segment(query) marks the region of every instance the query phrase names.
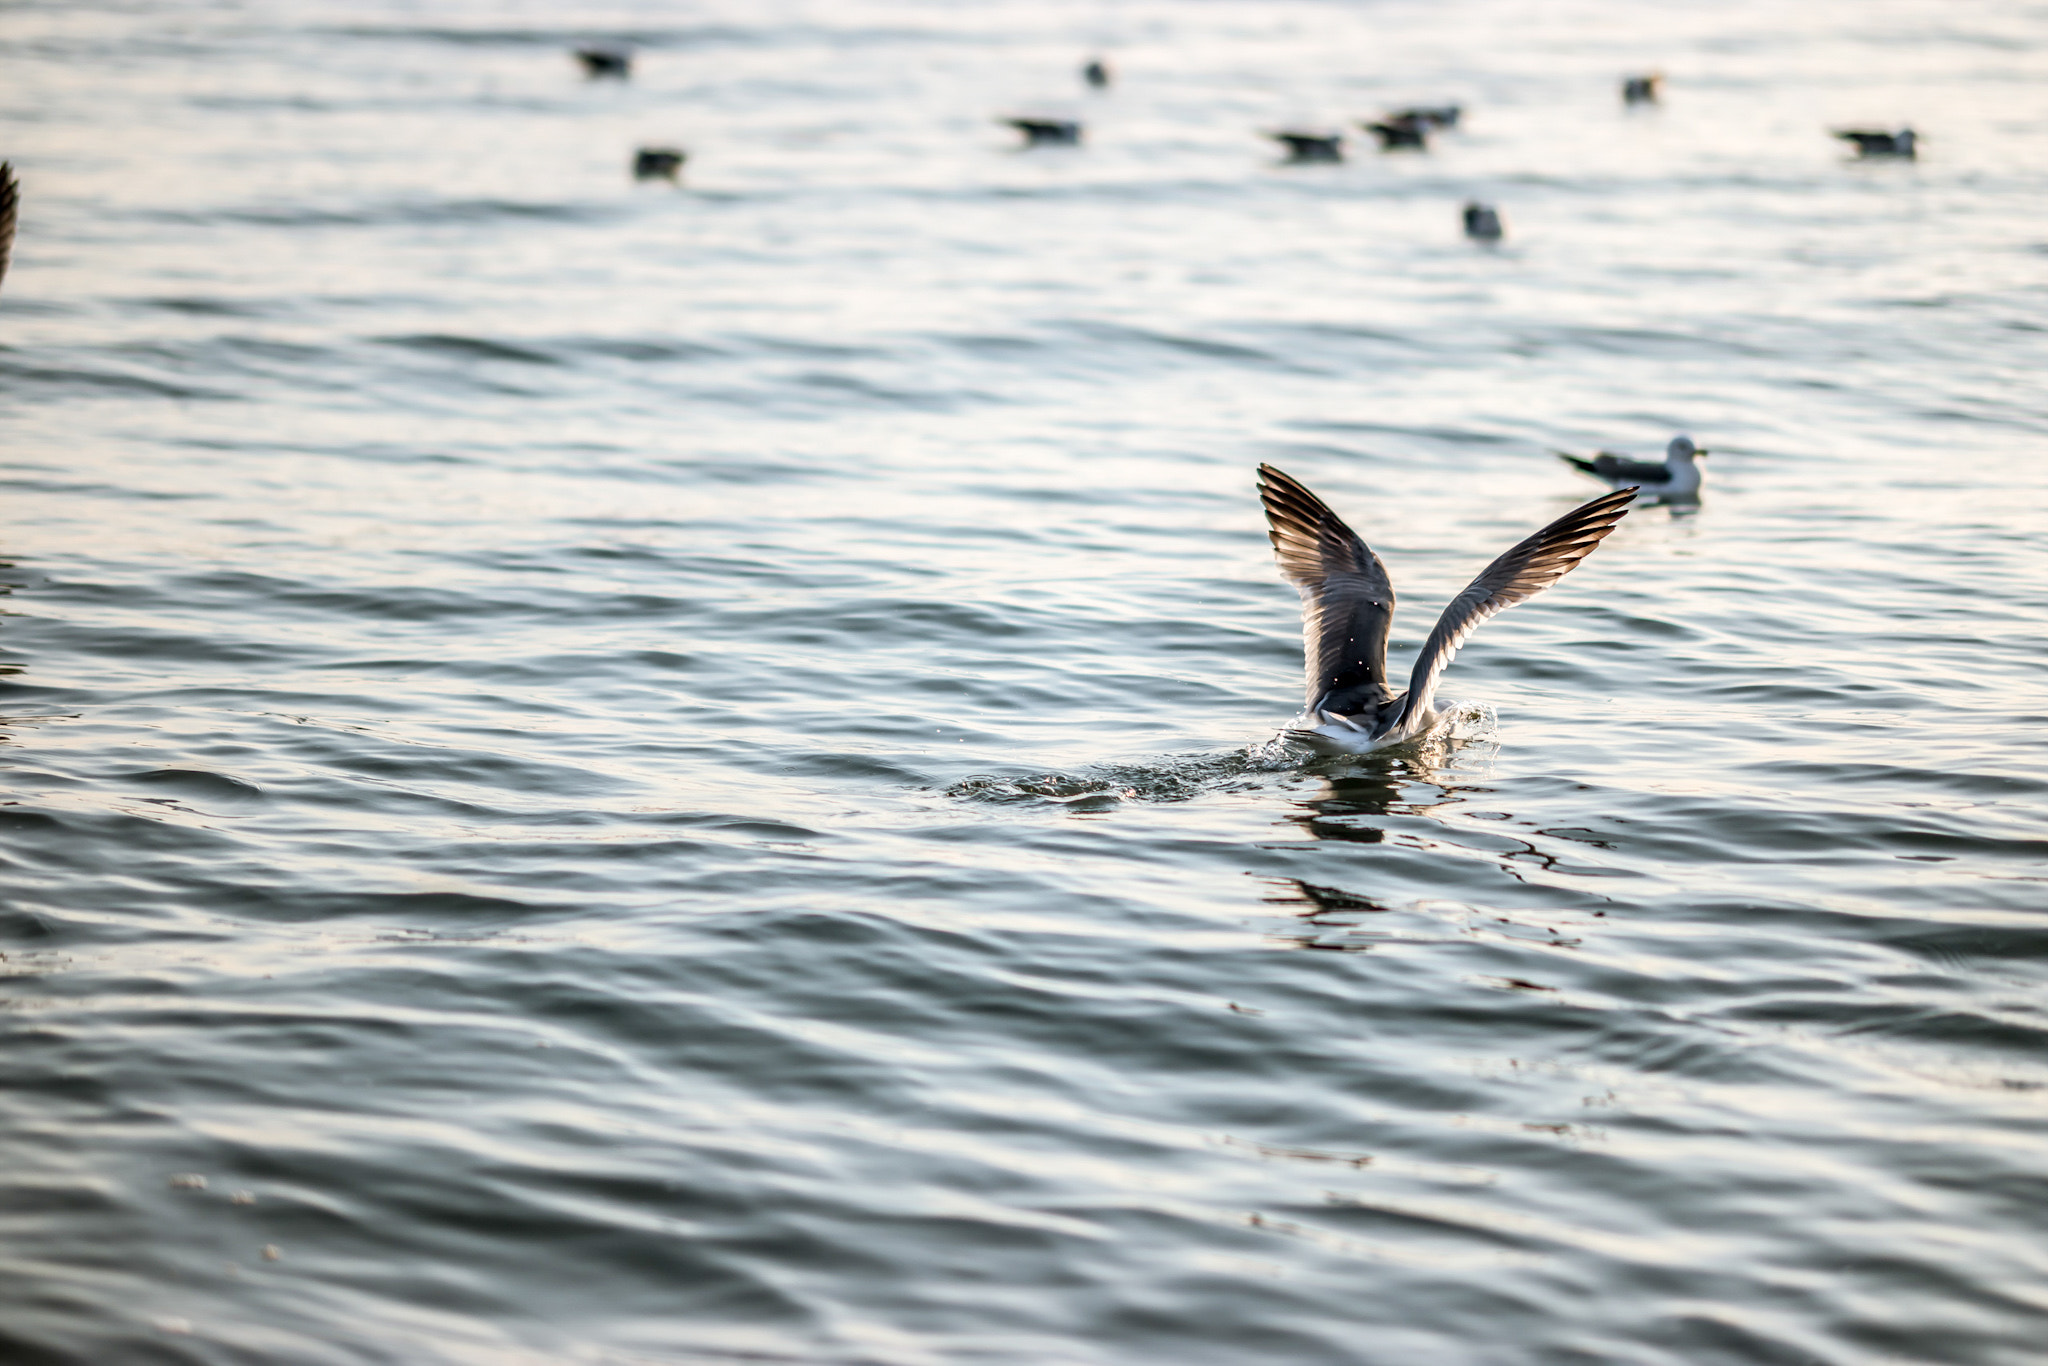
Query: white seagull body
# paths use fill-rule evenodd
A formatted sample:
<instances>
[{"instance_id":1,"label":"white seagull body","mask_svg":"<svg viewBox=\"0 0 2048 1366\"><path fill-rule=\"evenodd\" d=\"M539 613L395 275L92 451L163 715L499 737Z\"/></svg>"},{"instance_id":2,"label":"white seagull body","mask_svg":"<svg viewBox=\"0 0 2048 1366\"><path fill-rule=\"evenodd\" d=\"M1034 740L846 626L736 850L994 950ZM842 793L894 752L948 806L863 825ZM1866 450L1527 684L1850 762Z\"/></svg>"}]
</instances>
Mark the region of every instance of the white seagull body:
<instances>
[{"instance_id":1,"label":"white seagull body","mask_svg":"<svg viewBox=\"0 0 2048 1366\"><path fill-rule=\"evenodd\" d=\"M1553 452L1574 468L1617 488L1627 485L1639 487L1642 501L1682 502L1698 500L1704 472L1695 464L1695 458L1709 455L1708 451L1697 448L1689 436L1679 435L1670 441L1665 462L1644 462L1603 451L1588 459L1560 451Z\"/></svg>"},{"instance_id":2,"label":"white seagull body","mask_svg":"<svg viewBox=\"0 0 2048 1366\"><path fill-rule=\"evenodd\" d=\"M1386 648L1396 598L1384 565L1365 543L1313 493L1277 468L1260 465L1260 491L1281 573L1301 592L1306 682L1304 711L1283 733L1323 754L1365 753L1412 739L1430 730L1439 719L1431 704L1441 674L1475 628L1487 618L1546 589L1583 560L1610 533L1631 504L1637 490L1628 487L1587 502L1504 552L1447 606L1415 659L1407 690L1396 695L1387 687Z\"/></svg>"}]
</instances>

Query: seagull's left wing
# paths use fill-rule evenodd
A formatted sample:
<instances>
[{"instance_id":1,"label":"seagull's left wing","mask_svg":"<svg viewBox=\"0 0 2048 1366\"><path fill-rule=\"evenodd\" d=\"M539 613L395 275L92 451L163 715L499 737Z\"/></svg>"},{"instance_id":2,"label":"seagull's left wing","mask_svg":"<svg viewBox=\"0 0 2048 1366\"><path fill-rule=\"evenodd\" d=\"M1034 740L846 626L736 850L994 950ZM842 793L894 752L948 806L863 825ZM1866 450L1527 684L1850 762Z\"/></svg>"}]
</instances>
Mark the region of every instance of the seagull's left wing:
<instances>
[{"instance_id":1,"label":"seagull's left wing","mask_svg":"<svg viewBox=\"0 0 2048 1366\"><path fill-rule=\"evenodd\" d=\"M1377 708L1387 702L1385 651L1396 597L1383 564L1364 542L1315 494L1275 467L1259 465L1259 486L1275 554L1283 575L1298 588L1302 603L1305 664L1305 708L1328 707L1345 714Z\"/></svg>"},{"instance_id":2,"label":"seagull's left wing","mask_svg":"<svg viewBox=\"0 0 2048 1366\"><path fill-rule=\"evenodd\" d=\"M1413 668L1405 705L1396 727L1427 711L1441 674L1470 634L1487 618L1548 588L1585 558L1614 528L1639 490L1630 486L1587 502L1504 552L1448 605L1422 647Z\"/></svg>"}]
</instances>

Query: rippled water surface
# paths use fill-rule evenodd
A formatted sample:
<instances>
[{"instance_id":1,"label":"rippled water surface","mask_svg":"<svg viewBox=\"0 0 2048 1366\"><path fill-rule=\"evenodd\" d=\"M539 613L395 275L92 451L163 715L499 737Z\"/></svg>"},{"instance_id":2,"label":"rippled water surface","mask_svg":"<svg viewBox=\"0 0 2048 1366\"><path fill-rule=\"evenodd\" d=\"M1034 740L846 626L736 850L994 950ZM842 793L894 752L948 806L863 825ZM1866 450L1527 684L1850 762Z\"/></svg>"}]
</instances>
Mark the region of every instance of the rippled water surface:
<instances>
[{"instance_id":1,"label":"rippled water surface","mask_svg":"<svg viewBox=\"0 0 2048 1366\"><path fill-rule=\"evenodd\" d=\"M1782 3L984 3L0 2L0 147L25 183L21 235L0 298L0 664L0 996L0 1357L11 1363L1658 1363L2033 1363L2048 1339L2048 391L2048 6L1997 0ZM1484 627L1445 679L1456 727L1418 750L1314 762L1269 743L1299 699L1296 601L1272 566L1251 475L1268 460L1316 487L1385 555L1404 597L1397 656L1486 558L1595 491L1547 447L1656 449L1682 429L1715 451L1698 511L1640 510L1558 589ZM1286 168L1257 130L1447 99L1469 113L1429 154ZM1085 145L1021 154L993 117L1026 109L1084 117ZM1828 128L1913 123L1919 162L1850 162ZM598 39L640 52L630 83L583 81L565 50ZM629 182L635 146L688 147L683 186ZM1457 209L1475 195L1503 208L1502 250L1464 243ZM1664 106L1624 113L1619 76L1663 69ZM1122 79L1090 95L1075 71L1100 50Z\"/></svg>"}]
</instances>

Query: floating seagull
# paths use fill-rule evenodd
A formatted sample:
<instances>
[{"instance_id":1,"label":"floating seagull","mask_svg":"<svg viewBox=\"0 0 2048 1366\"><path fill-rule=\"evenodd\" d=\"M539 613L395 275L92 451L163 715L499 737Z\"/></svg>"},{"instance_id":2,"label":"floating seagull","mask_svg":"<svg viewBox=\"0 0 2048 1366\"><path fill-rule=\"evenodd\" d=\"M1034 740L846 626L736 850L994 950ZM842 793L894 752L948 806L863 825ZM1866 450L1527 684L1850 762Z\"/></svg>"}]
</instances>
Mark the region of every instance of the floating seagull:
<instances>
[{"instance_id":1,"label":"floating seagull","mask_svg":"<svg viewBox=\"0 0 2048 1366\"><path fill-rule=\"evenodd\" d=\"M1710 452L1696 448L1690 436L1678 435L1669 442L1666 462L1638 461L1609 452L1599 452L1590 460L1561 451L1554 452L1574 468L1617 488L1625 485L1638 487L1643 501L1692 501L1698 498L1704 472L1694 463L1696 457L1705 457Z\"/></svg>"},{"instance_id":2,"label":"floating seagull","mask_svg":"<svg viewBox=\"0 0 2048 1366\"><path fill-rule=\"evenodd\" d=\"M1052 118L1022 117L1008 117L997 121L1023 133L1025 146L1058 145L1078 145L1082 138L1082 126L1078 121Z\"/></svg>"},{"instance_id":3,"label":"floating seagull","mask_svg":"<svg viewBox=\"0 0 2048 1366\"><path fill-rule=\"evenodd\" d=\"M1464 232L1468 238L1481 243L1494 244L1502 240L1505 231L1497 209L1477 201L1468 201L1463 210Z\"/></svg>"},{"instance_id":4,"label":"floating seagull","mask_svg":"<svg viewBox=\"0 0 2048 1366\"><path fill-rule=\"evenodd\" d=\"M1406 692L1394 694L1387 685L1386 648L1396 596L1384 566L1364 542L1314 494L1277 468L1260 465L1260 489L1275 553L1284 577L1298 588L1302 601L1306 686L1304 710L1284 734L1324 754L1364 753L1420 736L1440 720L1431 703L1441 674L1473 630L1487 618L1548 588L1589 554L1628 511L1635 489L1611 492L1578 507L1499 555L1447 606L1416 657Z\"/></svg>"},{"instance_id":5,"label":"floating seagull","mask_svg":"<svg viewBox=\"0 0 2048 1366\"><path fill-rule=\"evenodd\" d=\"M1388 121L1393 123L1410 122L1419 124L1426 128L1447 129L1459 127L1462 115L1462 106L1455 105L1411 107L1390 115Z\"/></svg>"},{"instance_id":6,"label":"floating seagull","mask_svg":"<svg viewBox=\"0 0 2048 1366\"><path fill-rule=\"evenodd\" d=\"M0 161L0 280L4 280L11 253L18 213L19 195L19 182L9 163Z\"/></svg>"},{"instance_id":7,"label":"floating seagull","mask_svg":"<svg viewBox=\"0 0 2048 1366\"><path fill-rule=\"evenodd\" d=\"M1415 150L1427 150L1427 134L1430 125L1411 110L1376 122L1363 122L1360 126L1378 136L1382 151L1410 149Z\"/></svg>"},{"instance_id":8,"label":"floating seagull","mask_svg":"<svg viewBox=\"0 0 2048 1366\"><path fill-rule=\"evenodd\" d=\"M1626 77L1623 81L1621 91L1623 101L1625 105L1651 104L1659 102L1662 76L1656 72L1644 75Z\"/></svg>"},{"instance_id":9,"label":"floating seagull","mask_svg":"<svg viewBox=\"0 0 2048 1366\"><path fill-rule=\"evenodd\" d=\"M595 79L608 77L622 79L629 77L632 61L632 55L624 50L599 48L579 48L572 54L583 67L587 77Z\"/></svg>"},{"instance_id":10,"label":"floating seagull","mask_svg":"<svg viewBox=\"0 0 2048 1366\"><path fill-rule=\"evenodd\" d=\"M1290 163L1336 163L1344 161L1344 139L1341 134L1292 130L1269 131L1266 136L1282 144L1287 150L1286 160Z\"/></svg>"},{"instance_id":11,"label":"floating seagull","mask_svg":"<svg viewBox=\"0 0 2048 1366\"><path fill-rule=\"evenodd\" d=\"M1833 137L1855 143L1860 158L1891 157L1916 160L1916 134L1909 126L1895 132L1880 130L1834 130Z\"/></svg>"},{"instance_id":12,"label":"floating seagull","mask_svg":"<svg viewBox=\"0 0 2048 1366\"><path fill-rule=\"evenodd\" d=\"M645 147L637 150L633 165L633 175L636 180L663 179L678 183L681 169L687 159L687 154L681 149L669 147Z\"/></svg>"},{"instance_id":13,"label":"floating seagull","mask_svg":"<svg viewBox=\"0 0 2048 1366\"><path fill-rule=\"evenodd\" d=\"M1082 74L1085 81L1091 88L1101 90L1109 88L1112 82L1112 73L1107 63L1102 58L1091 58L1082 69Z\"/></svg>"}]
</instances>

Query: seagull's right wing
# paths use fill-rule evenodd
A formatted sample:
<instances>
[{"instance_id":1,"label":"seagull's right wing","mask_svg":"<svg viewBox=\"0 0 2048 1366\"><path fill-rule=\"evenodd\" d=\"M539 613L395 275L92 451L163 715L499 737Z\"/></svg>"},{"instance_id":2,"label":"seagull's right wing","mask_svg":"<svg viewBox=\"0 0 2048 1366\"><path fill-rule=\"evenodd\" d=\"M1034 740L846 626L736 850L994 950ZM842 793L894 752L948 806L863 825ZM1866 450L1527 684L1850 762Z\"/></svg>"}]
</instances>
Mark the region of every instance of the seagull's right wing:
<instances>
[{"instance_id":1,"label":"seagull's right wing","mask_svg":"<svg viewBox=\"0 0 2048 1366\"><path fill-rule=\"evenodd\" d=\"M1298 588L1302 599L1306 684L1305 707L1325 706L1347 715L1387 701L1385 654L1395 596L1383 564L1356 534L1314 494L1277 468L1261 464L1259 487L1277 560L1284 576Z\"/></svg>"},{"instance_id":2,"label":"seagull's right wing","mask_svg":"<svg viewBox=\"0 0 2048 1366\"><path fill-rule=\"evenodd\" d=\"M0 279L4 279L10 256L17 218L19 195L19 183L8 163L0 162Z\"/></svg>"},{"instance_id":3,"label":"seagull's right wing","mask_svg":"<svg viewBox=\"0 0 2048 1366\"><path fill-rule=\"evenodd\" d=\"M1394 724L1398 727L1427 711L1442 672L1474 629L1487 618L1546 589L1583 560L1614 528L1639 490L1631 486L1590 500L1499 555L1444 611L1416 658L1404 709Z\"/></svg>"}]
</instances>

